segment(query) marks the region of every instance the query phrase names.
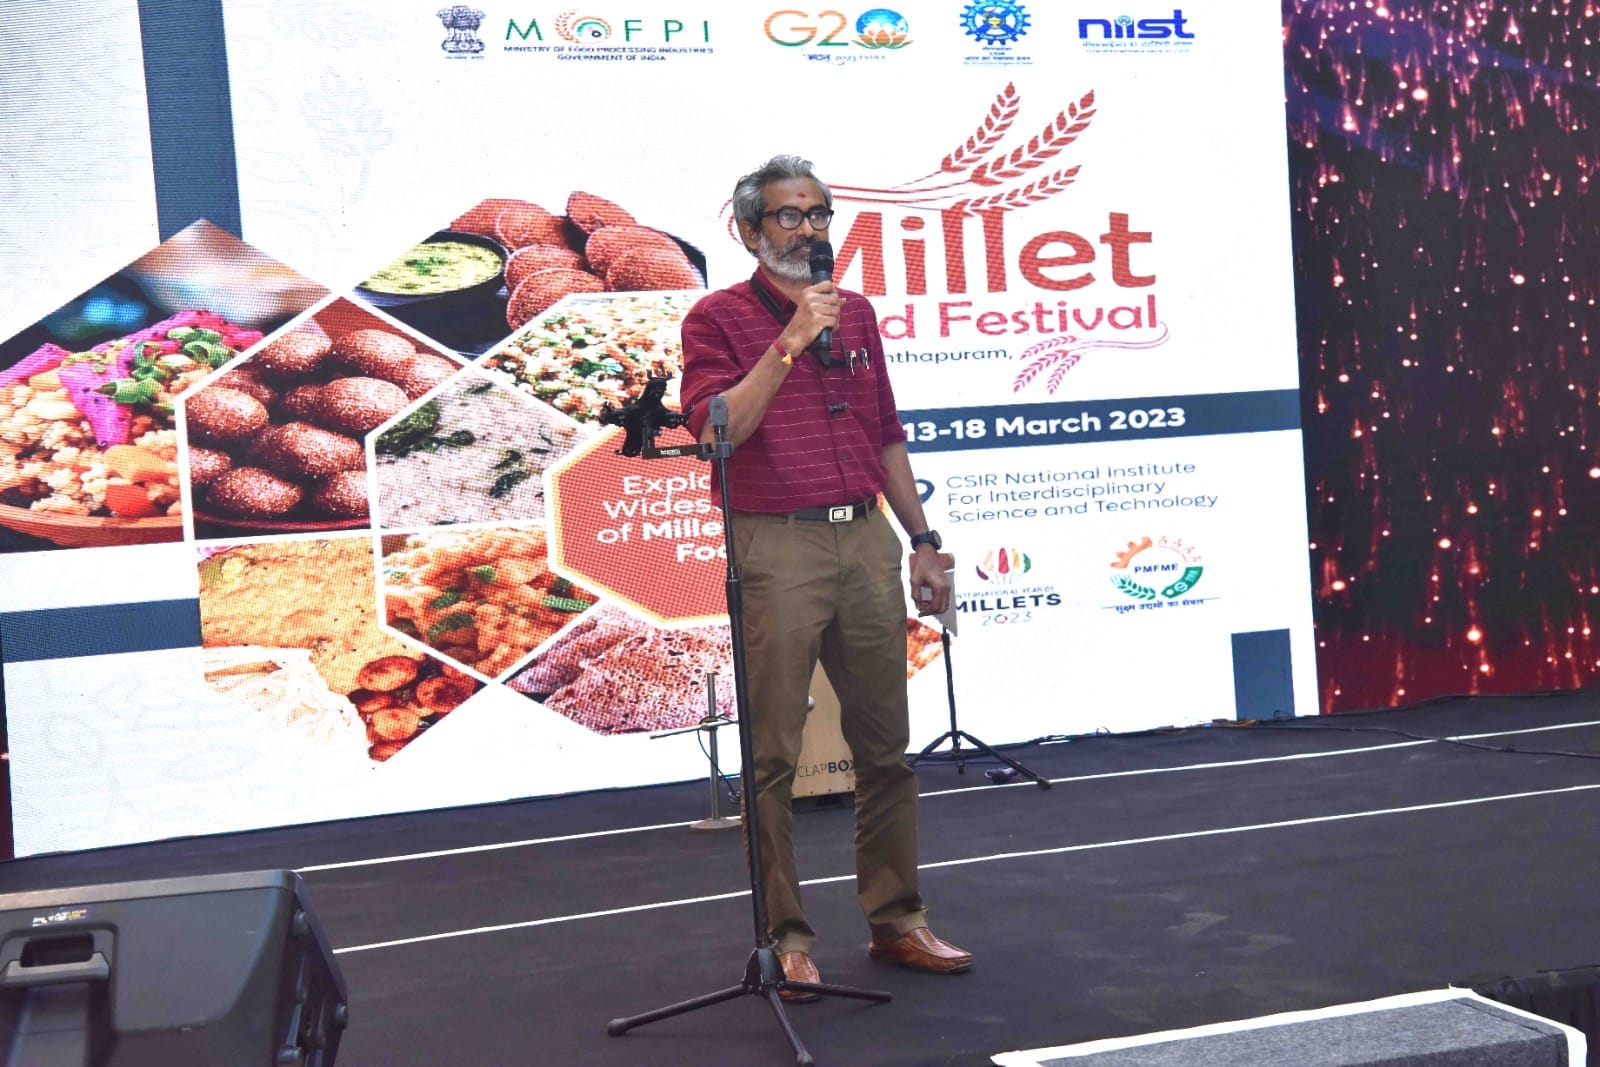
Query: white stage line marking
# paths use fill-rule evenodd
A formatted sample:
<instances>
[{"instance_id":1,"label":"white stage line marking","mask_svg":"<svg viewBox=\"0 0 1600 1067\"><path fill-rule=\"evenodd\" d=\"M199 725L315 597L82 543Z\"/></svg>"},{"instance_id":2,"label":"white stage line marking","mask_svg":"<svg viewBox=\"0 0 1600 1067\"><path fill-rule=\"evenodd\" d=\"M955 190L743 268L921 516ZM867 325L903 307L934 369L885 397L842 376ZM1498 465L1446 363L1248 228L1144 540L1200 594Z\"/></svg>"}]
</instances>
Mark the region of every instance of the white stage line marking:
<instances>
[{"instance_id":1,"label":"white stage line marking","mask_svg":"<svg viewBox=\"0 0 1600 1067\"><path fill-rule=\"evenodd\" d=\"M1302 753L1228 761L1103 773L1051 779L1052 784L1085 782L1105 779L1221 768L1229 768L1296 760L1324 758L1462 741L1470 741L1600 725L1600 720L1470 735L1459 735L1435 739L1405 741L1322 752ZM920 797L942 796L968 792L967 788L921 793ZM1032 781L1003 783L1002 788L1037 787ZM1249 729L1245 728L1218 728L1223 729Z\"/></svg>"},{"instance_id":2,"label":"white stage line marking","mask_svg":"<svg viewBox=\"0 0 1600 1067\"><path fill-rule=\"evenodd\" d=\"M1600 783L1545 790L1524 792L1408 806L1219 828L1120 840L996 854L920 864L918 870L923 870L1166 842L1264 830L1296 827L1371 817L1422 812L1595 790L1600 789ZM524 929L589 919L747 897L749 889L739 891L453 931L334 949L334 954L339 955L519 929ZM853 874L802 880L801 886L814 886L855 880Z\"/></svg>"},{"instance_id":3,"label":"white stage line marking","mask_svg":"<svg viewBox=\"0 0 1600 1067\"><path fill-rule=\"evenodd\" d=\"M691 821L677 822L607 830L481 845L394 856L301 867L296 869L299 873L344 869L459 855L544 844L548 844L633 833L680 828L690 825Z\"/></svg>"},{"instance_id":4,"label":"white stage line marking","mask_svg":"<svg viewBox=\"0 0 1600 1067\"><path fill-rule=\"evenodd\" d=\"M1304 753L1221 762L1192 764L1173 767L1143 769L1051 779L1052 784L1084 782L1103 779L1245 766L1294 760L1358 754L1453 741L1477 740L1600 725L1599 720L1471 735L1462 735L1436 740L1418 740L1313 753ZM690 825L691 820L506 842L300 867L295 869L301 874L454 856L633 833L680 828ZM991 790L966 787L920 793L919 798L937 797L971 793L980 795ZM998 788L1038 788L1032 781L1001 784Z\"/></svg>"}]
</instances>

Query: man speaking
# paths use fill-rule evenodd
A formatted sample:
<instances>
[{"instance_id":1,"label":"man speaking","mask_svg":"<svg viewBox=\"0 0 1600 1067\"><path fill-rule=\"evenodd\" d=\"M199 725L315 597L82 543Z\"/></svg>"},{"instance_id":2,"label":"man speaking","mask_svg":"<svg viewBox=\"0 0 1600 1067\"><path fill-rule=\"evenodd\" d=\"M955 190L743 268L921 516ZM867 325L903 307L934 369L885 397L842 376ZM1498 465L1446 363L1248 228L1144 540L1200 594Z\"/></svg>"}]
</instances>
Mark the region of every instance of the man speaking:
<instances>
[{"instance_id":1,"label":"man speaking","mask_svg":"<svg viewBox=\"0 0 1600 1067\"><path fill-rule=\"evenodd\" d=\"M928 930L917 872L917 779L907 763L906 620L899 540L877 504L880 492L913 544L909 581L920 615L946 611L952 591L939 558L940 538L925 522L884 360L876 316L864 296L835 287L827 238L833 196L804 159L779 155L736 183L732 204L739 235L759 263L750 279L704 297L684 319L682 398L693 434L712 442L706 400L720 393L728 403L727 439L737 446L729 465L734 551L740 568L764 900L784 976L794 981L821 981L809 954L816 936L803 911L792 839L792 791L813 672L819 659L840 701L842 730L855 770L857 896L871 929L870 957L931 973L955 973L971 967L972 955L940 940ZM816 993L784 989L786 1000L816 1000Z\"/></svg>"}]
</instances>

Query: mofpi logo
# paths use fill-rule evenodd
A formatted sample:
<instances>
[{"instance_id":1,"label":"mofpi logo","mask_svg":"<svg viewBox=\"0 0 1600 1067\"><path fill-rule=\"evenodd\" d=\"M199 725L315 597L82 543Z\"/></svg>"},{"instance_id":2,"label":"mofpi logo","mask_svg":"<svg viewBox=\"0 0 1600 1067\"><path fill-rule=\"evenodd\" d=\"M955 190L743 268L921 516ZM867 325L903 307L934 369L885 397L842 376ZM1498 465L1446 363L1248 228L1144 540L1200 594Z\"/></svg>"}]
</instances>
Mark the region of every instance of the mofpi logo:
<instances>
[{"instance_id":1,"label":"mofpi logo","mask_svg":"<svg viewBox=\"0 0 1600 1067\"><path fill-rule=\"evenodd\" d=\"M554 44L558 48L567 47L561 43L579 46L611 46L702 45L711 43L710 21L664 17L659 19L625 18L608 18L575 10L568 10L542 22L536 17L521 25L515 18L508 19L504 39L508 45Z\"/></svg>"},{"instance_id":2,"label":"mofpi logo","mask_svg":"<svg viewBox=\"0 0 1600 1067\"><path fill-rule=\"evenodd\" d=\"M1137 541L1130 541L1110 565L1112 584L1124 595L1135 600L1153 604L1185 597L1199 581L1203 573L1201 552L1179 539L1163 536L1157 540L1146 536Z\"/></svg>"}]
</instances>

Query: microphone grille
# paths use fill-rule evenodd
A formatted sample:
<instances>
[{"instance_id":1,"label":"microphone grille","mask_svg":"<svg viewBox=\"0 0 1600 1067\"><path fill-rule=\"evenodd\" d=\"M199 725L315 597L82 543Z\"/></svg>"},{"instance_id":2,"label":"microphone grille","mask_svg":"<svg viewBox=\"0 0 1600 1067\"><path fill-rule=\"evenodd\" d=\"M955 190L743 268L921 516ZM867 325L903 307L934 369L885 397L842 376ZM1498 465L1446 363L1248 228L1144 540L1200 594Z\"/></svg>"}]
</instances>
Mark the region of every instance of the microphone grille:
<instances>
[{"instance_id":1,"label":"microphone grille","mask_svg":"<svg viewBox=\"0 0 1600 1067\"><path fill-rule=\"evenodd\" d=\"M811 242L809 253L809 265L813 273L826 272L831 273L834 266L834 257L833 250L829 242L823 238Z\"/></svg>"}]
</instances>

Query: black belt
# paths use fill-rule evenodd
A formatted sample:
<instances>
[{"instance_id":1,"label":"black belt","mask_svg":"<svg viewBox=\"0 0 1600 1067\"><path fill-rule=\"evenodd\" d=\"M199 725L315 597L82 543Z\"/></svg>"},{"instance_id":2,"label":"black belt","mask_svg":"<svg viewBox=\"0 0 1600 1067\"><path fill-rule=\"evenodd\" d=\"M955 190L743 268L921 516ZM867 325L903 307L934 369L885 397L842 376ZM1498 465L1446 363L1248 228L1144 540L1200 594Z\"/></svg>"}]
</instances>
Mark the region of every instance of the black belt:
<instances>
[{"instance_id":1,"label":"black belt","mask_svg":"<svg viewBox=\"0 0 1600 1067\"><path fill-rule=\"evenodd\" d=\"M865 501L835 506L800 509L790 513L795 520L837 523L848 522L864 518L876 507L878 501L874 498Z\"/></svg>"}]
</instances>

